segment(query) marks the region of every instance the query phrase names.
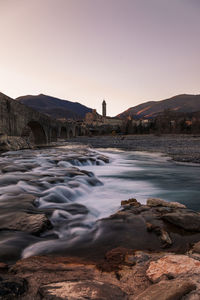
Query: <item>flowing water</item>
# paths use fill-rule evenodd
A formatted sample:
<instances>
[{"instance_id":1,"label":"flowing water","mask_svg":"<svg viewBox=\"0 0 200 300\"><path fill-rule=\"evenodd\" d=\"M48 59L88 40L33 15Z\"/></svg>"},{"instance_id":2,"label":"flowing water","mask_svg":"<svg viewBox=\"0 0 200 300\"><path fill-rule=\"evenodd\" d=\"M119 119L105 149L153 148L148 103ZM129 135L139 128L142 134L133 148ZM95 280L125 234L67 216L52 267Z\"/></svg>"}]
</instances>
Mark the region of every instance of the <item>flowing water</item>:
<instances>
[{"instance_id":1,"label":"flowing water","mask_svg":"<svg viewBox=\"0 0 200 300\"><path fill-rule=\"evenodd\" d=\"M137 152L127 152L114 149L89 149L85 146L66 145L62 147L38 150L28 150L3 153L0 158L0 257L17 257L21 255L25 257L36 254L53 253L62 248L70 247L78 243L95 238L93 233L97 219L107 217L119 209L121 200L126 200L132 197L136 198L140 203L145 203L148 197L158 197L170 201L178 201L195 210L200 211L200 165L179 164L160 154ZM47 215L53 227L38 235L34 235L15 228L9 224L16 218L20 218L20 213L37 213L37 210ZM34 195L34 212L31 208L28 200L24 202L27 194Z\"/></svg>"}]
</instances>

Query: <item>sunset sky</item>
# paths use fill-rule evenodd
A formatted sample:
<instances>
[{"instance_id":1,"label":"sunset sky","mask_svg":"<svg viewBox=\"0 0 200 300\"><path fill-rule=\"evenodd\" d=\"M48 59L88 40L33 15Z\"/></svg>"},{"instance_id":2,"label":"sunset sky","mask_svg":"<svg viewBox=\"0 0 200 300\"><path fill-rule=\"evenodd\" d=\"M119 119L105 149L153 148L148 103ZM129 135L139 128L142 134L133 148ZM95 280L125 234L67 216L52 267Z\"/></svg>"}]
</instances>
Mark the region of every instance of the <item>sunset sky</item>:
<instances>
[{"instance_id":1,"label":"sunset sky","mask_svg":"<svg viewBox=\"0 0 200 300\"><path fill-rule=\"evenodd\" d=\"M151 100L159 100L183 93L200 94L200 0L0 0L0 91L14 98L27 94L45 94L73 101L78 101L101 112L101 103L104 98L107 103L108 114L112 116L140 103Z\"/></svg>"}]
</instances>

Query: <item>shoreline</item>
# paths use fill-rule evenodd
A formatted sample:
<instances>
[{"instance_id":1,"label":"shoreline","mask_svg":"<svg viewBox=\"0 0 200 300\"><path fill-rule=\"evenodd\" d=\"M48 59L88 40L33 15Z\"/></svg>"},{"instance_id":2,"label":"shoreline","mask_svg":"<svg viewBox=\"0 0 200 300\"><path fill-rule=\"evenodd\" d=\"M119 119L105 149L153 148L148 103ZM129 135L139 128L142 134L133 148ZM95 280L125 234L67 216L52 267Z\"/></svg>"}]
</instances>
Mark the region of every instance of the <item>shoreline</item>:
<instances>
[{"instance_id":1,"label":"shoreline","mask_svg":"<svg viewBox=\"0 0 200 300\"><path fill-rule=\"evenodd\" d=\"M90 137L82 136L72 139L65 141L70 143L81 144L87 145L96 148L115 148L127 151L138 151L156 153L162 153L172 158L175 162L200 164L200 135L164 135L158 136L151 134L149 135L136 135L114 136L94 136Z\"/></svg>"},{"instance_id":2,"label":"shoreline","mask_svg":"<svg viewBox=\"0 0 200 300\"><path fill-rule=\"evenodd\" d=\"M127 151L138 151L150 153L160 153L171 158L175 162L185 163L190 165L191 163L195 166L200 166L200 135L174 134L164 134L159 136L152 134L145 134L143 135L131 135L113 136L109 135L95 136L87 137L89 136L79 136L75 138L64 140L59 140L48 145L26 145L21 140L16 142L16 138L10 138L14 139L14 144L10 143L8 149L0 149L0 155L6 152L10 151L14 151L30 149L34 150L40 149L57 147L64 146L68 144L78 144L87 145L92 148L113 148L122 150Z\"/></svg>"}]
</instances>

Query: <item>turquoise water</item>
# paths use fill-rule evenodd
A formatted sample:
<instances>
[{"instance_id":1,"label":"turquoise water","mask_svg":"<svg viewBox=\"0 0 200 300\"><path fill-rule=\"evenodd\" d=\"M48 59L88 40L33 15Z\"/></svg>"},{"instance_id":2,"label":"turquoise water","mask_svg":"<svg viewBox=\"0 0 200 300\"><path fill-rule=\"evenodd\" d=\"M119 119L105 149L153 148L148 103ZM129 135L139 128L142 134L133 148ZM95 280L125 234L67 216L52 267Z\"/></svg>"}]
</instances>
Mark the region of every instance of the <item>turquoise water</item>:
<instances>
[{"instance_id":1,"label":"turquoise water","mask_svg":"<svg viewBox=\"0 0 200 300\"><path fill-rule=\"evenodd\" d=\"M110 157L110 164L100 167L88 166L87 169L95 172L99 179L104 183L104 187L96 187L94 192L87 197L87 201L92 204L93 199L98 199L98 201L102 202L102 211L108 209L110 205L116 208L119 206L119 201L133 197L144 204L149 197L158 197L168 201L176 201L184 204L189 208L195 210L200 211L200 165L190 164L183 164L175 162L162 154L156 153L134 152L128 152L111 149L106 151L101 149L100 152ZM105 198L105 201L100 200Z\"/></svg>"}]
</instances>

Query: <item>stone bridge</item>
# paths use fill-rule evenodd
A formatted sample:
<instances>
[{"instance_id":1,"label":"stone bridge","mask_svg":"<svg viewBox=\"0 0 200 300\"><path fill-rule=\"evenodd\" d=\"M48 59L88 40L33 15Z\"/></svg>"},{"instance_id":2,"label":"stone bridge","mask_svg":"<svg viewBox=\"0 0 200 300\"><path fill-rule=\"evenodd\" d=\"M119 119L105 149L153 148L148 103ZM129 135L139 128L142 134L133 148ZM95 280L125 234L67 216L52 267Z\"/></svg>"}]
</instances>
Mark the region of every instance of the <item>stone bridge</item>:
<instances>
[{"instance_id":1,"label":"stone bridge","mask_svg":"<svg viewBox=\"0 0 200 300\"><path fill-rule=\"evenodd\" d=\"M31 136L34 141L35 145L48 144L60 138L65 139L74 137L85 134L83 126L77 122L63 122L53 119L26 106L17 101L10 98L4 94L0 93L0 134L5 134L9 136L14 136L27 137Z\"/></svg>"}]
</instances>

